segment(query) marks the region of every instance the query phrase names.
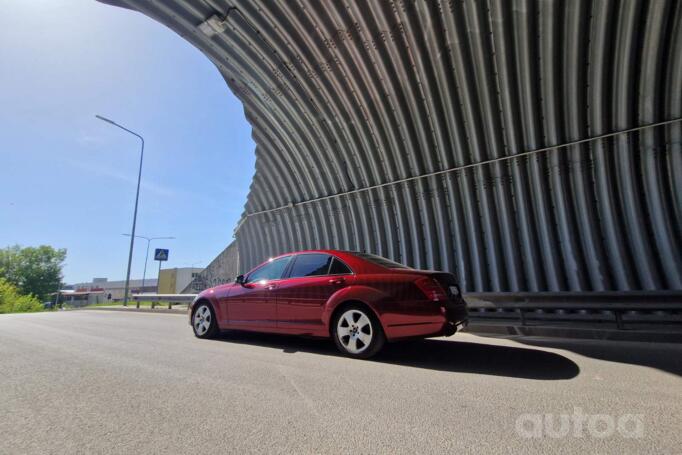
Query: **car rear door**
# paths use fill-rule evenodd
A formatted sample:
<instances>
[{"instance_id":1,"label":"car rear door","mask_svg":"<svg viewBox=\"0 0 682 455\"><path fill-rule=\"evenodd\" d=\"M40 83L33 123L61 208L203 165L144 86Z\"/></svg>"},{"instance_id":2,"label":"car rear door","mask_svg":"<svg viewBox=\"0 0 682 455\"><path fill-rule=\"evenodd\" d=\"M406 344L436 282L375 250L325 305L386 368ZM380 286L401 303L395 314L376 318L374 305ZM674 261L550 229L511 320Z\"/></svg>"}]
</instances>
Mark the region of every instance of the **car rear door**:
<instances>
[{"instance_id":1,"label":"car rear door","mask_svg":"<svg viewBox=\"0 0 682 455\"><path fill-rule=\"evenodd\" d=\"M297 334L321 335L324 328L322 321L322 313L324 305L332 295L340 289L351 284L353 276L350 268L337 258L331 255L322 253L303 253L295 256L289 269L288 276L282 280L276 291L277 299L278 328Z\"/></svg>"},{"instance_id":2,"label":"car rear door","mask_svg":"<svg viewBox=\"0 0 682 455\"><path fill-rule=\"evenodd\" d=\"M281 281L282 276L292 256L285 256L274 260L265 264L249 273L245 278L243 286L235 286L231 291L227 300L229 324L232 326L258 329L262 328L267 329L276 327L277 315L276 297L274 292Z\"/></svg>"}]
</instances>

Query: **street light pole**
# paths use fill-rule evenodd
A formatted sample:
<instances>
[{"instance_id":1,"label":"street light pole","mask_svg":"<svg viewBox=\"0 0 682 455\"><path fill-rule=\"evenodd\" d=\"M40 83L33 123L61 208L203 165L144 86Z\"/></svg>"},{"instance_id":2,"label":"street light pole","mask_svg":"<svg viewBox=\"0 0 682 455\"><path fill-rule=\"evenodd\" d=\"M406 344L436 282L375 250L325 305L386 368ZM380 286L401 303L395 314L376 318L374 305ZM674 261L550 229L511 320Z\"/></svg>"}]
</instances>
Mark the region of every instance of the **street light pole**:
<instances>
[{"instance_id":1,"label":"street light pole","mask_svg":"<svg viewBox=\"0 0 682 455\"><path fill-rule=\"evenodd\" d=\"M139 165L137 185L133 221L130 238L131 236L128 261L125 285L124 294L124 301L123 305L127 307L131 268L133 249L134 245L136 222L138 207L140 187L144 148L144 140L142 136L105 117L96 114L95 117L121 129L139 138L141 142L140 162Z\"/></svg>"},{"instance_id":2,"label":"street light pole","mask_svg":"<svg viewBox=\"0 0 682 455\"><path fill-rule=\"evenodd\" d=\"M142 290L144 290L145 284L146 274L146 270L148 259L150 244L152 239L146 239L147 241L147 245L145 257L145 263L143 271L142 286L141 285Z\"/></svg>"},{"instance_id":3,"label":"street light pole","mask_svg":"<svg viewBox=\"0 0 682 455\"><path fill-rule=\"evenodd\" d=\"M142 283L142 289L145 285L146 273L149 251L151 241L155 240L166 239L175 239L175 237L151 237L151 238L144 236L136 235L137 238L143 239L147 241L145 260ZM130 236L130 234L125 234L124 232L123 236ZM138 304L139 306L139 301Z\"/></svg>"}]
</instances>

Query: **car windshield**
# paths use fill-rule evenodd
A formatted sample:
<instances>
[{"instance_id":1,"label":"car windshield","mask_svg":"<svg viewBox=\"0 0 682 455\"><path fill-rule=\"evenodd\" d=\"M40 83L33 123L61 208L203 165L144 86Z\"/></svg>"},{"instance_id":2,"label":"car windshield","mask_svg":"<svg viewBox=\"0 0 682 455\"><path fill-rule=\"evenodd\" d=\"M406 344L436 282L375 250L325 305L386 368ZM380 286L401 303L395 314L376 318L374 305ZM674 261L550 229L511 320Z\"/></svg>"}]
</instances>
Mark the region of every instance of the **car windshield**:
<instances>
[{"instance_id":1,"label":"car windshield","mask_svg":"<svg viewBox=\"0 0 682 455\"><path fill-rule=\"evenodd\" d=\"M410 267L400 263L391 260L384 257L368 253L360 252L349 252L352 254L362 259L375 264L386 268L397 269L410 269Z\"/></svg>"}]
</instances>

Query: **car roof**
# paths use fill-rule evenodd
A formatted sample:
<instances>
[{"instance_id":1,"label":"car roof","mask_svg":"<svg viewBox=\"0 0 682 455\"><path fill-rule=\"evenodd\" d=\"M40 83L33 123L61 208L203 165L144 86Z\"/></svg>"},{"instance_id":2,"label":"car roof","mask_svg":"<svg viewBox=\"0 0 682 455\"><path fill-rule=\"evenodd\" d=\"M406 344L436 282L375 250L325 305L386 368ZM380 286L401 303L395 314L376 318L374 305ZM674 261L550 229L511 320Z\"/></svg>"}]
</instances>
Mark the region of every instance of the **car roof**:
<instances>
[{"instance_id":1,"label":"car roof","mask_svg":"<svg viewBox=\"0 0 682 455\"><path fill-rule=\"evenodd\" d=\"M337 257L347 264L352 269L354 273L380 273L385 272L390 269L373 263L357 256L356 252L344 250L328 249L311 249L309 250L303 250L285 253L272 257L273 260L283 257L295 255L316 253L329 254ZM258 267L263 264L259 264Z\"/></svg>"},{"instance_id":2,"label":"car roof","mask_svg":"<svg viewBox=\"0 0 682 455\"><path fill-rule=\"evenodd\" d=\"M349 254L351 252L341 250L325 249L311 249L307 250L294 251L285 253L272 257L272 259L276 259L280 257L285 257L285 256L302 254L311 253L319 253L337 255L341 256L345 254Z\"/></svg>"}]
</instances>

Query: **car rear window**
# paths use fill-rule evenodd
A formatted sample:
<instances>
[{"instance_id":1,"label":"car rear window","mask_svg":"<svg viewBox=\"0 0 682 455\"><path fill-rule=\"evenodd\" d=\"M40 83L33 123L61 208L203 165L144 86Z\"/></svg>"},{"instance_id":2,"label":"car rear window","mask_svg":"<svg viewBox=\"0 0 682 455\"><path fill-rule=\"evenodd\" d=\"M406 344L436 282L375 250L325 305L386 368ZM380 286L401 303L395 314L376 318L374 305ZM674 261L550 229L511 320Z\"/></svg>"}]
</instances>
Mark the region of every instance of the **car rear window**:
<instances>
[{"instance_id":1,"label":"car rear window","mask_svg":"<svg viewBox=\"0 0 682 455\"><path fill-rule=\"evenodd\" d=\"M386 268L397 269L410 269L410 267L400 263L391 260L384 257L368 253L358 252L349 252L362 259L375 264Z\"/></svg>"},{"instance_id":2,"label":"car rear window","mask_svg":"<svg viewBox=\"0 0 682 455\"><path fill-rule=\"evenodd\" d=\"M334 258L330 269L329 274L332 275L351 274L352 272L347 265L337 258Z\"/></svg>"}]
</instances>

